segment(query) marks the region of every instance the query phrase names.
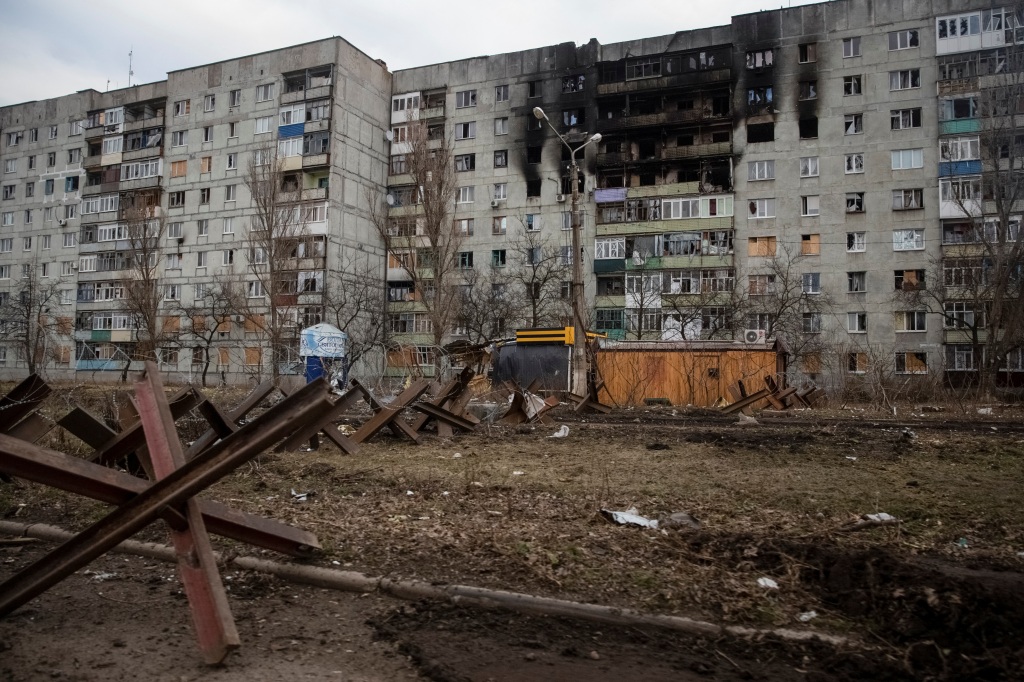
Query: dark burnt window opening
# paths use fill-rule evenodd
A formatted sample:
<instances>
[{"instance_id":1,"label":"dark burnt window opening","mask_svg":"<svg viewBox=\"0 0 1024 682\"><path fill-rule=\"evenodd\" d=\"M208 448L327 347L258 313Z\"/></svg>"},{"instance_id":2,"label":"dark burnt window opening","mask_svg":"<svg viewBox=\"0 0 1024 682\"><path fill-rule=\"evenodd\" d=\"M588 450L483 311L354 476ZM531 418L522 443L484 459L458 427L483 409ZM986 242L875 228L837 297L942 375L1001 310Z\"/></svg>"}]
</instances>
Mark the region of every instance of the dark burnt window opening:
<instances>
[{"instance_id":1,"label":"dark burnt window opening","mask_svg":"<svg viewBox=\"0 0 1024 682\"><path fill-rule=\"evenodd\" d=\"M527 163L534 164L541 163L542 157L542 146L539 145L535 146L527 146Z\"/></svg>"},{"instance_id":2,"label":"dark burnt window opening","mask_svg":"<svg viewBox=\"0 0 1024 682\"><path fill-rule=\"evenodd\" d=\"M528 97L533 98L540 97L542 94L541 81L529 81L527 85L528 85Z\"/></svg>"},{"instance_id":3,"label":"dark burnt window opening","mask_svg":"<svg viewBox=\"0 0 1024 682\"><path fill-rule=\"evenodd\" d=\"M609 175L602 178L602 186L606 188L616 188L625 186L625 179L623 175Z\"/></svg>"},{"instance_id":4,"label":"dark burnt window opening","mask_svg":"<svg viewBox=\"0 0 1024 682\"><path fill-rule=\"evenodd\" d=\"M774 141L774 123L763 123L761 124L748 124L747 129L747 142L751 143L764 142L769 142Z\"/></svg>"},{"instance_id":5,"label":"dark burnt window opening","mask_svg":"<svg viewBox=\"0 0 1024 682\"><path fill-rule=\"evenodd\" d=\"M562 110L562 121L564 126L573 127L583 124L585 121L585 109L581 108L575 108L571 109Z\"/></svg>"},{"instance_id":6,"label":"dark burnt window opening","mask_svg":"<svg viewBox=\"0 0 1024 682\"><path fill-rule=\"evenodd\" d=\"M657 144L655 140L639 140L637 144L638 148L639 157L641 160L654 159L657 155Z\"/></svg>"},{"instance_id":7,"label":"dark burnt window opening","mask_svg":"<svg viewBox=\"0 0 1024 682\"><path fill-rule=\"evenodd\" d=\"M716 132L712 133L712 143L722 143L730 141L730 131L725 131L723 132Z\"/></svg>"},{"instance_id":8,"label":"dark burnt window opening","mask_svg":"<svg viewBox=\"0 0 1024 682\"><path fill-rule=\"evenodd\" d=\"M639 182L640 186L652 186L656 184L656 180L657 176L653 173L641 173L639 176Z\"/></svg>"},{"instance_id":9,"label":"dark burnt window opening","mask_svg":"<svg viewBox=\"0 0 1024 682\"><path fill-rule=\"evenodd\" d=\"M818 137L818 117L807 117L799 120L799 129L800 139L813 139Z\"/></svg>"},{"instance_id":10,"label":"dark burnt window opening","mask_svg":"<svg viewBox=\"0 0 1024 682\"><path fill-rule=\"evenodd\" d=\"M695 136L692 134L688 134L684 135L679 135L677 138L677 146L681 147L688 146L693 146L695 143Z\"/></svg>"},{"instance_id":11,"label":"dark burnt window opening","mask_svg":"<svg viewBox=\"0 0 1024 682\"><path fill-rule=\"evenodd\" d=\"M605 153L620 153L622 149L622 145L621 141L615 140L607 141L604 143Z\"/></svg>"},{"instance_id":12,"label":"dark burnt window opening","mask_svg":"<svg viewBox=\"0 0 1024 682\"><path fill-rule=\"evenodd\" d=\"M533 197L541 197L542 180L538 179L536 180L529 180L526 182L527 196L528 198Z\"/></svg>"},{"instance_id":13,"label":"dark burnt window opening","mask_svg":"<svg viewBox=\"0 0 1024 682\"><path fill-rule=\"evenodd\" d=\"M717 95L712 98L712 115L717 116L729 116L731 109L731 97L727 94L722 95Z\"/></svg>"},{"instance_id":14,"label":"dark burnt window opening","mask_svg":"<svg viewBox=\"0 0 1024 682\"><path fill-rule=\"evenodd\" d=\"M748 89L747 94L747 107L749 113L754 113L767 112L772 110L773 94L773 89L769 86L752 88Z\"/></svg>"},{"instance_id":15,"label":"dark burnt window opening","mask_svg":"<svg viewBox=\"0 0 1024 682\"><path fill-rule=\"evenodd\" d=\"M682 111L687 111L695 109L695 103L693 99L681 99L677 101L676 106L677 110Z\"/></svg>"}]
</instances>

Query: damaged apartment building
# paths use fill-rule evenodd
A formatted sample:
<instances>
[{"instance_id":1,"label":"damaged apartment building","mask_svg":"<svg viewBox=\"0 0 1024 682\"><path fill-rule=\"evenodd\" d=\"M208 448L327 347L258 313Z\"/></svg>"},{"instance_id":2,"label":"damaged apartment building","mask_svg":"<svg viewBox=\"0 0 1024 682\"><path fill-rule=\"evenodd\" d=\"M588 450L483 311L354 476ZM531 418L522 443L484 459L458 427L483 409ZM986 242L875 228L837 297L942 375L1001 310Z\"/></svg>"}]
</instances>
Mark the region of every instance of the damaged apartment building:
<instances>
[{"instance_id":1,"label":"damaged apartment building","mask_svg":"<svg viewBox=\"0 0 1024 682\"><path fill-rule=\"evenodd\" d=\"M166 81L105 93L92 91L2 108L0 286L14 292L29 271L61 283L51 342L43 362L67 373L121 369L109 357L131 358L136 331L118 300L118 280L124 277L123 206L143 194L169 225L159 264L163 315L178 333L164 339L160 360L166 371L189 374L210 345L227 380L240 380L278 360L284 372L297 367L289 353L269 353L251 312L215 318L218 331L209 342L183 310L232 272L249 298L282 308L295 330L323 318L322 278L351 267L356 253L380 275L386 335L390 372L431 372L439 349L428 299L436 293L417 220L424 211L407 165L411 126L426 124L434 148L450 148L454 172L452 230L460 234L449 286L458 287L460 308L440 337L477 343L512 337L516 327L570 325L571 265L580 257L591 328L618 339L715 339L762 344L781 334L799 354L793 368L817 379L827 369L857 375L882 362L894 374L919 375L973 371L977 357L964 340L966 326L984 311L951 295L929 301L906 293L952 287L974 270L947 252L972 240L975 218L956 198L976 199L986 161L979 101L984 82L1020 40L1024 16L970 2L840 0L733 17L730 24L611 44L563 44L394 71L337 38L170 73ZM262 256L246 240L252 209L244 179L250 158L271 140L288 160L284 191L306 210L309 245L284 268L295 275L294 289L270 302L250 274ZM12 375L27 368L24 343L0 340L0 360ZM570 248L572 183L581 193L582 252ZM374 224L374 196L387 197L391 254ZM580 176L571 177L569 152L547 122L577 151ZM1018 350L1008 356L1005 370L1024 370Z\"/></svg>"}]
</instances>

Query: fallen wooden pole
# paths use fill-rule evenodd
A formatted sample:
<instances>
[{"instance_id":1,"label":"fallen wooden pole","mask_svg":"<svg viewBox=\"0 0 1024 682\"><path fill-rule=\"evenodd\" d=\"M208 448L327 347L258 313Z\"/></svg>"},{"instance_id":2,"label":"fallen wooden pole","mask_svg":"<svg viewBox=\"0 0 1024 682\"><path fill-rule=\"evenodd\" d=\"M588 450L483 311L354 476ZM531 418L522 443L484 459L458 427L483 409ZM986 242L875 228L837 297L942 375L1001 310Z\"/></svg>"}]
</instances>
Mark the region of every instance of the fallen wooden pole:
<instances>
[{"instance_id":1,"label":"fallen wooden pole","mask_svg":"<svg viewBox=\"0 0 1024 682\"><path fill-rule=\"evenodd\" d=\"M266 573L292 582L341 591L363 593L381 592L393 597L410 600L426 599L445 602L460 606L491 609L498 608L523 613L550 616L560 616L581 620L631 626L646 625L701 636L721 636L726 635L755 638L769 636L789 641L812 641L816 639L834 645L850 644L849 638L807 630L750 628L742 626L724 625L677 616L647 614L634 610L461 585L439 585L417 581L392 580L384 577L374 577L352 571L343 571L304 565L290 565L249 557L218 558L218 560L236 568ZM60 542L70 539L74 534L46 524L22 524L0 520L0 533ZM112 550L173 563L178 561L173 549L160 544L124 541Z\"/></svg>"}]
</instances>

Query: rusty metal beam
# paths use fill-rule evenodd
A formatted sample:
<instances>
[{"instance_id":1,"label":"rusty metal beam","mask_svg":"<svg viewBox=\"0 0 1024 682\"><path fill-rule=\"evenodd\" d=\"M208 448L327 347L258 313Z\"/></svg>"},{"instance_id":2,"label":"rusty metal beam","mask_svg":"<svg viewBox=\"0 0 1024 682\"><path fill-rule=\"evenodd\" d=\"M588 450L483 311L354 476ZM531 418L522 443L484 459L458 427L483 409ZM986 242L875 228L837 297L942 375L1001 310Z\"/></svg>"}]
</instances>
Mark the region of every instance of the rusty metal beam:
<instances>
[{"instance_id":1,"label":"rusty metal beam","mask_svg":"<svg viewBox=\"0 0 1024 682\"><path fill-rule=\"evenodd\" d=\"M308 420L319 418L332 406L326 398L325 382L317 381L308 385L255 419L246 429L238 431L199 455L165 478L151 484L148 488L49 554L25 568L0 585L0 616L4 616L26 603L146 526L158 517L162 508L177 505L219 480L239 466L285 437Z\"/></svg>"},{"instance_id":2,"label":"rusty metal beam","mask_svg":"<svg viewBox=\"0 0 1024 682\"><path fill-rule=\"evenodd\" d=\"M440 421L461 429L468 431L472 431L476 425L473 421L430 403L416 402L411 405L412 408Z\"/></svg>"},{"instance_id":3,"label":"rusty metal beam","mask_svg":"<svg viewBox=\"0 0 1024 682\"><path fill-rule=\"evenodd\" d=\"M19 421L35 410L42 401L51 394L51 389L38 374L32 374L19 383L0 399L0 432L6 433Z\"/></svg>"},{"instance_id":4,"label":"rusty metal beam","mask_svg":"<svg viewBox=\"0 0 1024 682\"><path fill-rule=\"evenodd\" d=\"M428 382L423 379L415 381L389 404L385 406L378 402L363 385L353 378L352 385L362 393L364 398L375 412L373 416L359 428L351 438L355 442L360 443L371 437L385 426L389 427L398 435L404 435L418 444L421 440L421 435L415 431L405 422L398 418L401 412L426 391L429 386Z\"/></svg>"},{"instance_id":5,"label":"rusty metal beam","mask_svg":"<svg viewBox=\"0 0 1024 682\"><path fill-rule=\"evenodd\" d=\"M120 433L115 438L93 452L88 458L93 461L108 465L121 460L130 455L140 447L145 445L145 438L141 424L137 422ZM171 414L175 420L186 414L198 405L199 397L191 387L186 387L173 396L170 403Z\"/></svg>"},{"instance_id":6,"label":"rusty metal beam","mask_svg":"<svg viewBox=\"0 0 1024 682\"><path fill-rule=\"evenodd\" d=\"M221 663L229 652L241 644L206 529L196 499L189 498L184 501L185 528L171 528L170 533L178 560L179 575L189 603L198 642L205 662L212 665ZM185 465L186 461L155 363L147 362L145 375L136 383L135 401L146 438L148 455L157 481L166 478Z\"/></svg>"},{"instance_id":7,"label":"rusty metal beam","mask_svg":"<svg viewBox=\"0 0 1024 682\"><path fill-rule=\"evenodd\" d=\"M37 413L31 413L12 428L7 431L8 435L30 442L36 442L57 425L51 420Z\"/></svg>"},{"instance_id":8,"label":"rusty metal beam","mask_svg":"<svg viewBox=\"0 0 1024 682\"><path fill-rule=\"evenodd\" d=\"M82 408L76 407L59 420L57 424L84 442L95 450L100 448L117 437L117 432L109 427L101 420Z\"/></svg>"},{"instance_id":9,"label":"rusty metal beam","mask_svg":"<svg viewBox=\"0 0 1024 682\"><path fill-rule=\"evenodd\" d=\"M361 396L359 389L352 388L336 400L331 410L320 419L312 422L300 429L290 436L274 450L278 452L294 450L302 443L307 441L316 434L321 432L345 453L354 455L358 453L360 449L359 445L350 438L340 433L335 428L330 428L331 423L358 401ZM282 393L288 394L282 388Z\"/></svg>"},{"instance_id":10,"label":"rusty metal beam","mask_svg":"<svg viewBox=\"0 0 1024 682\"><path fill-rule=\"evenodd\" d=\"M78 494L110 504L121 505L148 488L147 481L120 471L38 446L0 434L0 470L20 478ZM208 500L200 500L200 507L208 530L215 534L296 557L308 557L321 546L315 535L299 528L237 510L223 504Z\"/></svg>"},{"instance_id":11,"label":"rusty metal beam","mask_svg":"<svg viewBox=\"0 0 1024 682\"><path fill-rule=\"evenodd\" d=\"M272 381L266 381L257 386L242 402L228 413L227 418L232 424L236 424L243 419L265 398L275 389ZM190 459L200 452L206 449L223 437L216 429L211 428L194 441L185 453L186 459Z\"/></svg>"}]
</instances>

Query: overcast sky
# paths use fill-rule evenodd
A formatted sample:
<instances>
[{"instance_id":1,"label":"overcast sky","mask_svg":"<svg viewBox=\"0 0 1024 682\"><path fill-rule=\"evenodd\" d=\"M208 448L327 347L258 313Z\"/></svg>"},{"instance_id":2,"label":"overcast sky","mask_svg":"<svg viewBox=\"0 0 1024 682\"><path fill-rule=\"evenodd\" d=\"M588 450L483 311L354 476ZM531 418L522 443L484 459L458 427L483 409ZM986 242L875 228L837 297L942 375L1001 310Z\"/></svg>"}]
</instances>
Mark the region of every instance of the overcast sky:
<instances>
[{"instance_id":1,"label":"overcast sky","mask_svg":"<svg viewBox=\"0 0 1024 682\"><path fill-rule=\"evenodd\" d=\"M102 91L128 85L129 51L133 51L133 84L162 80L169 71L339 35L372 57L384 60L391 70L572 41L582 44L595 37L603 44L729 23L731 15L802 4L809 0L737 0L710 2L687 0L417 0L320 0L312 3L287 0L175 0L171 2L108 0L26 2L22 0L0 0L0 45L4 46L0 76L0 105L55 97L90 88Z\"/></svg>"}]
</instances>

